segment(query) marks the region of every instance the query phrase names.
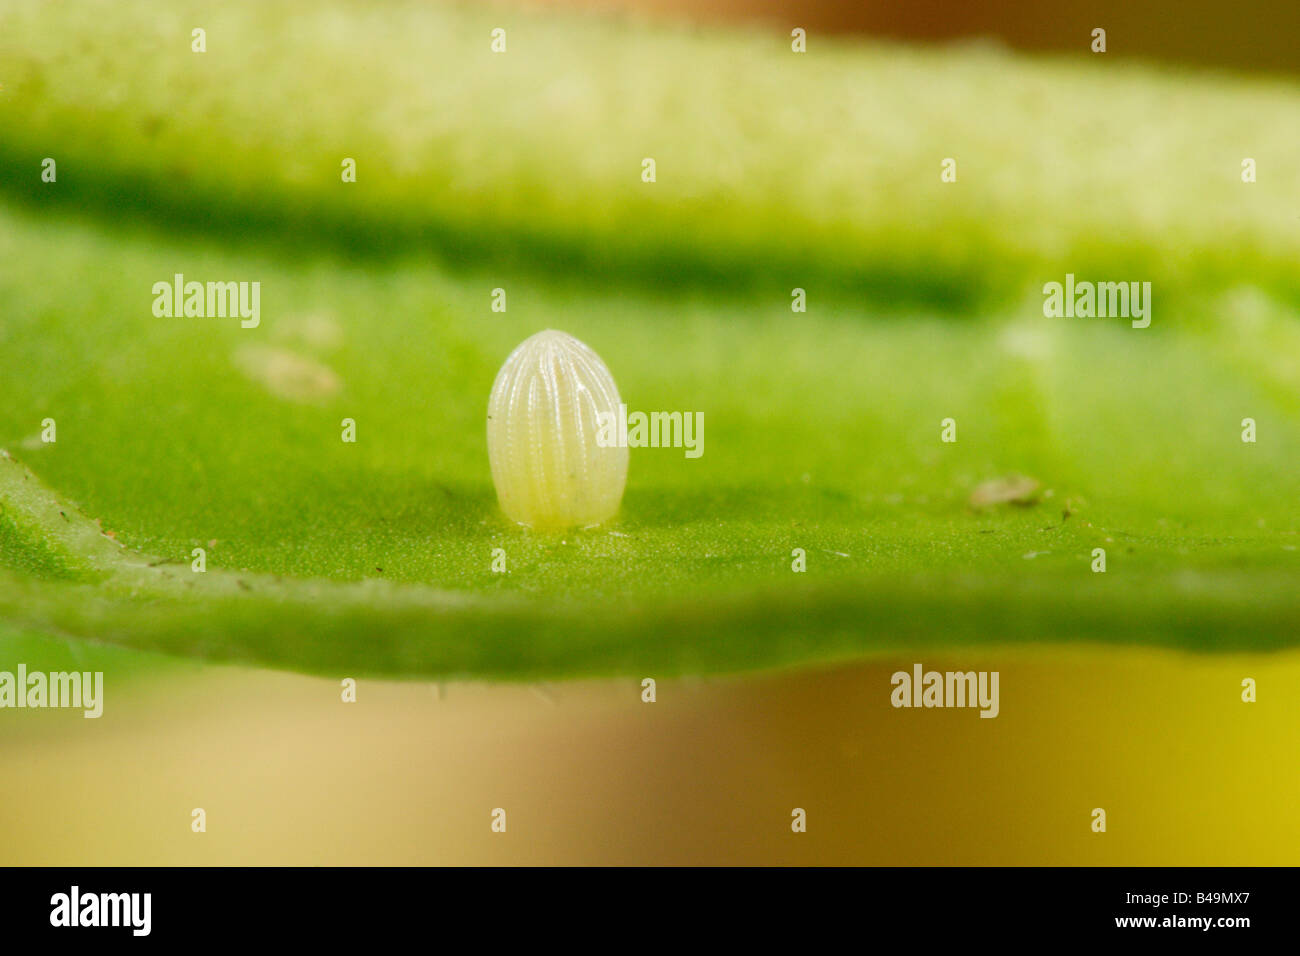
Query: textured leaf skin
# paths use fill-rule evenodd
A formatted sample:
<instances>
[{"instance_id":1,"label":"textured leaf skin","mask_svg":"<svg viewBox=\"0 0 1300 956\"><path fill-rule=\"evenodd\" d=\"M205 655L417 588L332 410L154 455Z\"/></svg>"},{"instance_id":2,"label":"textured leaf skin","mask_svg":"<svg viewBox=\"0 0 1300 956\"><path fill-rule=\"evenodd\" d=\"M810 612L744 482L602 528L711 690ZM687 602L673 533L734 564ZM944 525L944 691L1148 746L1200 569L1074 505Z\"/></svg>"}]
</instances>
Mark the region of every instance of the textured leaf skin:
<instances>
[{"instance_id":1,"label":"textured leaf skin","mask_svg":"<svg viewBox=\"0 0 1300 956\"><path fill-rule=\"evenodd\" d=\"M734 671L938 648L1097 640L1209 651L1289 648L1300 637L1300 333L1296 313L1300 180L1274 175L1246 188L1235 177L1243 140L1275 165L1300 149L1299 94L1288 85L1020 60L982 53L924 53L830 44L825 58L792 62L781 36L683 32L517 14L509 58L489 60L490 12L398 2L375 14L362 5L13 4L0 11L0 60L10 64L0 103L0 448L0 636L49 635L324 673L517 677ZM669 448L635 451L618 521L587 533L529 534L500 515L489 475L482 413L497 369L515 344L549 326L572 331L618 371L619 392L633 408L704 411L709 444L696 462ZM1043 320L1038 289L1066 273L1155 282L1153 328L1138 332L1114 320ZM176 274L261 281L263 325L152 316L149 288ZM1039 482L1035 504L971 510L974 489L1013 474ZM958 154L958 189L940 193L937 159ZM207 60L188 53L188 29L209 22ZM652 190L637 178L641 156L654 151L661 175ZM43 155L59 157L59 183L44 189L36 172ZM339 158L359 158L356 189L339 184ZM489 290L509 286L510 312L490 313ZM34 438L46 415L59 420L56 444ZM939 443L939 421L957 418L959 442ZM790 313L793 287L809 290L809 313ZM1258 443L1239 441L1245 416L1260 423ZM340 442L341 419L357 421L358 442ZM1088 570L1096 547L1110 556L1105 575ZM509 573L492 573L492 549L506 550ZM207 549L207 572L189 570L193 548ZM1149 149L1125 151L1137 120ZM791 571L793 548L807 551L808 572ZM345 66L370 49L364 79ZM1066 103L1078 126L1055 130Z\"/></svg>"}]
</instances>

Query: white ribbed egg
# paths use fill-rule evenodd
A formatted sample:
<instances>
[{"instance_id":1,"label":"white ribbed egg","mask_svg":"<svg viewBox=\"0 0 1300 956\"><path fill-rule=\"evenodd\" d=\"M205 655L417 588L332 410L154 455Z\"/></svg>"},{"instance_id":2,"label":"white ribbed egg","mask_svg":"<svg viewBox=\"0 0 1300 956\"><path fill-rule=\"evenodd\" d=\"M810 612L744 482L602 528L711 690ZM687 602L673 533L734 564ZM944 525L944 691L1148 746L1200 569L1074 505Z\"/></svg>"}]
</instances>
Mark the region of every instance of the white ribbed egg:
<instances>
[{"instance_id":1,"label":"white ribbed egg","mask_svg":"<svg viewBox=\"0 0 1300 956\"><path fill-rule=\"evenodd\" d=\"M612 444L603 448L597 441L601 412L618 418L620 397L610 372L593 350L567 333L547 329L528 338L509 355L496 378L488 404L487 438L491 472L501 508L511 520L540 531L596 525L613 517L619 507L626 482L629 449Z\"/></svg>"}]
</instances>

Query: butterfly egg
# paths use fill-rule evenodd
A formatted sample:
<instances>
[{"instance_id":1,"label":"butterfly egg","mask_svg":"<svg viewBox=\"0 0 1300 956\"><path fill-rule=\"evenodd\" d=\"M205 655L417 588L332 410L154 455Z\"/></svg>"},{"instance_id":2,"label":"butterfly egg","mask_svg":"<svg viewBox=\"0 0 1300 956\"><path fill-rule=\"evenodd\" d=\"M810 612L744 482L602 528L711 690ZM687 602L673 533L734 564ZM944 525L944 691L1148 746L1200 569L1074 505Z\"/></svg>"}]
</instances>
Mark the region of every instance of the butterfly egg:
<instances>
[{"instance_id":1,"label":"butterfly egg","mask_svg":"<svg viewBox=\"0 0 1300 956\"><path fill-rule=\"evenodd\" d=\"M536 530L554 530L595 525L612 518L618 510L625 487L628 463L628 447L607 440L616 434L608 425L606 443L597 442L603 414L617 423L621 399L609 370L592 349L566 332L546 330L529 337L510 354L496 377L488 404L487 441L492 476L502 511L512 520Z\"/></svg>"}]
</instances>

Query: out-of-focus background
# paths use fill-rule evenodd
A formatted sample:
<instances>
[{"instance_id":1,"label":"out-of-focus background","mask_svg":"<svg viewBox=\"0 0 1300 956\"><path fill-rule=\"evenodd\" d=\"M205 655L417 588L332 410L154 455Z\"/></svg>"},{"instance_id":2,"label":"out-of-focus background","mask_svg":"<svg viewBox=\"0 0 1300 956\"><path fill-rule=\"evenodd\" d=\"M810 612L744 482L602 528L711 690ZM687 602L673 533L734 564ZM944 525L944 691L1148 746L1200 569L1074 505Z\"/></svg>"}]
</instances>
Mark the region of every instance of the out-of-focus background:
<instances>
[{"instance_id":1,"label":"out-of-focus background","mask_svg":"<svg viewBox=\"0 0 1300 956\"><path fill-rule=\"evenodd\" d=\"M971 710L914 712L889 707L890 673L911 666L912 657L770 677L660 682L656 704L642 704L636 680L503 685L360 682L357 703L342 706L335 681L231 668L177 666L109 688L112 719L86 720L71 712L24 712L0 722L0 859L11 864L466 864L1291 865L1300 842L1294 729L1300 721L1300 656L1208 656L1139 651L1047 650L925 657L927 669L999 669L1002 715L989 721ZM1256 679L1260 701L1246 706L1239 697L1243 677ZM194 806L207 812L207 833L189 831ZM807 833L790 832L793 808L807 811ZM1108 811L1106 834L1089 829L1097 806ZM492 811L506 810L506 833L491 832Z\"/></svg>"},{"instance_id":2,"label":"out-of-focus background","mask_svg":"<svg viewBox=\"0 0 1300 956\"><path fill-rule=\"evenodd\" d=\"M1300 70L1300 5L1279 0L1233 3L1211 0L1149 0L1140 4L1117 0L989 0L973 3L956 0L691 0L524 0L535 6L653 14L691 21L719 23L751 22L798 25L813 31L924 43L973 41L1002 43L1015 50L1084 56L1091 53L1083 41L1096 26L1108 30L1108 56L1180 62L1202 68L1222 67L1245 71L1294 72Z\"/></svg>"}]
</instances>

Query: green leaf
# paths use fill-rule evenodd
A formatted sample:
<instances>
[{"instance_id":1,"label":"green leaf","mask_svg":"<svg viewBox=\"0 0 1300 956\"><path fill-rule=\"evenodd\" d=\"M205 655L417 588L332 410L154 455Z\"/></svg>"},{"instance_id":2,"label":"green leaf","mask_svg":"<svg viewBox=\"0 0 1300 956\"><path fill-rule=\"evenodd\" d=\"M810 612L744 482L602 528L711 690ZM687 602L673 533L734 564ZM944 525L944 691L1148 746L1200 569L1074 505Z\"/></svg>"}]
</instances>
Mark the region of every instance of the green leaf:
<instances>
[{"instance_id":1,"label":"green leaf","mask_svg":"<svg viewBox=\"0 0 1300 956\"><path fill-rule=\"evenodd\" d=\"M1300 94L1283 85L1018 59L980 52L929 54L836 43L798 58L780 33L702 33L460 7L263 4L238 9L124 4L85 23L69 8L15 2L0 17L0 61L14 65L0 92L0 448L0 636L47 635L326 673L518 677L730 671L930 648L1086 640L1214 650L1292 647L1300 634L1300 384L1295 177L1238 180L1243 149L1276 171L1296 155ZM494 374L514 344L547 326L571 331L604 357L631 409L704 412L704 456L667 448L634 450L623 512L611 526L552 537L509 526L496 509L484 448L485 405ZM1153 281L1153 323L1042 317L1041 285L1069 271L1084 279ZM154 317L151 287L174 276L261 282L261 325L245 330L236 319ZM974 508L975 489L1021 474L1038 492ZM505 24L510 52L490 54L489 29ZM209 53L189 52L190 27L207 26ZM958 157L959 182L939 184L942 157ZM58 158L58 182L40 182L41 157ZM342 157L358 159L358 183L339 181ZM642 157L658 159L658 183L640 182ZM809 312L790 312L794 286L808 289ZM508 289L508 312L489 311L494 287ZM957 420L958 441L940 442L942 419ZM342 419L356 420L357 442L340 441ZM1240 440L1245 417L1257 421L1258 442ZM505 550L508 574L492 573L494 548ZM56 419L57 442L40 440L44 418ZM1107 572L1091 571L1094 548L1107 550Z\"/></svg>"},{"instance_id":2,"label":"green leaf","mask_svg":"<svg viewBox=\"0 0 1300 956\"><path fill-rule=\"evenodd\" d=\"M193 0L99 4L13 0L0 13L0 59L7 73L0 103L0 172L9 193L45 209L56 203L114 219L135 213L177 231L221 231L233 241L269 235L294 248L328 246L354 257L438 253L453 263L562 273L582 284L584 271L655 288L689 284L769 291L798 285L851 296L968 309L1041 287L1041 270L1151 279L1167 302L1245 279L1300 303L1300 181L1295 176L1300 97L1293 85L1125 65L1081 51L1073 62L1018 58L994 51L916 51L814 37L808 54L792 54L786 29L702 31L480 5L279 0L237 6ZM33 172L47 155L60 163L59 189L48 189ZM1239 178L1244 155L1260 161L1259 182L1245 188ZM960 187L939 182L943 158L957 159ZM359 182L343 189L339 163L356 158ZM191 53L190 32L198 24L207 30L207 53ZM490 52L494 27L508 29L508 53ZM641 162L657 159L657 183L641 183Z\"/></svg>"}]
</instances>

